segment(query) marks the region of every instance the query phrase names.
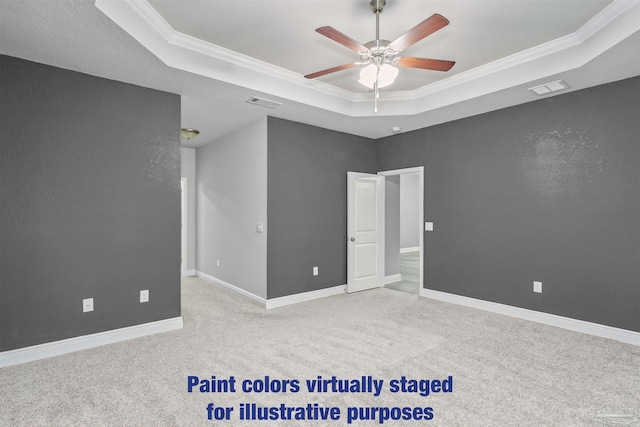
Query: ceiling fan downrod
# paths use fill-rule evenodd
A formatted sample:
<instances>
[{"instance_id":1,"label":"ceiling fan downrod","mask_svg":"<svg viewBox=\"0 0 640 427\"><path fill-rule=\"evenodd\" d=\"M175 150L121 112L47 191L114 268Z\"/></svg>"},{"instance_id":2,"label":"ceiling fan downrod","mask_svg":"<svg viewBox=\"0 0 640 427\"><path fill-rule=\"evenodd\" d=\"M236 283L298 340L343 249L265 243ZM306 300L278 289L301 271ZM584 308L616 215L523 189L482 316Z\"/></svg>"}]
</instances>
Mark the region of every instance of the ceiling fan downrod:
<instances>
[{"instance_id":1,"label":"ceiling fan downrod","mask_svg":"<svg viewBox=\"0 0 640 427\"><path fill-rule=\"evenodd\" d=\"M376 40L378 43L378 48L379 46L379 39L380 41L379 32L379 16L383 9L386 4L386 0L371 0L369 4L369 6L372 11L376 16Z\"/></svg>"},{"instance_id":2,"label":"ceiling fan downrod","mask_svg":"<svg viewBox=\"0 0 640 427\"><path fill-rule=\"evenodd\" d=\"M376 73L376 78L374 84L374 112L377 113L378 111L378 103L379 93L378 82L379 78L380 68L382 64L382 57L380 54L380 47L379 24L379 16L383 9L386 4L386 0L371 0L369 4L371 10L376 16L376 48L374 56L374 61L377 68Z\"/></svg>"}]
</instances>

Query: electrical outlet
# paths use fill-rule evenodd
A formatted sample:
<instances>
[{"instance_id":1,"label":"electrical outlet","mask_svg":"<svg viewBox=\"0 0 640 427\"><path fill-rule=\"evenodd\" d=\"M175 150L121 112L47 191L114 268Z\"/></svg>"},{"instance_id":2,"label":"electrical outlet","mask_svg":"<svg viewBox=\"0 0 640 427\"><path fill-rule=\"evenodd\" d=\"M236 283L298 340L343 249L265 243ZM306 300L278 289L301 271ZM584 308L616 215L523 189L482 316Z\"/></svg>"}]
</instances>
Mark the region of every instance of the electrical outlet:
<instances>
[{"instance_id":1,"label":"electrical outlet","mask_svg":"<svg viewBox=\"0 0 640 427\"><path fill-rule=\"evenodd\" d=\"M93 302L93 298L86 298L88 299L83 299L83 312L90 312L94 310Z\"/></svg>"},{"instance_id":2,"label":"electrical outlet","mask_svg":"<svg viewBox=\"0 0 640 427\"><path fill-rule=\"evenodd\" d=\"M313 268L313 276L317 276L319 274L318 269L318 267L316 266L314 267Z\"/></svg>"},{"instance_id":3,"label":"electrical outlet","mask_svg":"<svg viewBox=\"0 0 640 427\"><path fill-rule=\"evenodd\" d=\"M542 293L542 282L536 281L534 281L533 284L533 291L536 293Z\"/></svg>"},{"instance_id":4,"label":"electrical outlet","mask_svg":"<svg viewBox=\"0 0 640 427\"><path fill-rule=\"evenodd\" d=\"M425 222L425 231L433 231L434 229L434 227L433 222Z\"/></svg>"},{"instance_id":5,"label":"electrical outlet","mask_svg":"<svg viewBox=\"0 0 640 427\"><path fill-rule=\"evenodd\" d=\"M140 303L144 303L149 301L149 290L141 290L140 293Z\"/></svg>"}]
</instances>

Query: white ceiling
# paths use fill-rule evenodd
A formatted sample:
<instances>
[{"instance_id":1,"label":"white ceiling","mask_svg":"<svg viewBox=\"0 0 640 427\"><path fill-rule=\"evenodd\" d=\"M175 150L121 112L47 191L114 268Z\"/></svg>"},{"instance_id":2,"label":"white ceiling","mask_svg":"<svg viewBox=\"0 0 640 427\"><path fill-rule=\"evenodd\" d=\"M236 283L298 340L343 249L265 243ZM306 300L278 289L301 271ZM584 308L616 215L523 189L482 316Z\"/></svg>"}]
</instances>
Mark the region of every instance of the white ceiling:
<instances>
[{"instance_id":1,"label":"white ceiling","mask_svg":"<svg viewBox=\"0 0 640 427\"><path fill-rule=\"evenodd\" d=\"M375 16L369 8L368 0L332 1L218 1L184 0L180 1L150 0L151 4L174 30L302 75L358 60L356 53L313 31L319 27L329 25L363 44L375 39ZM463 72L574 32L609 4L612 0L516 1L480 1L476 0L436 1L423 1L389 0L380 16L381 39L393 40L423 20L437 12L449 19L451 24L408 49L403 54L410 56L455 60L457 64L449 73L408 69L402 69L393 91L413 90L455 74ZM368 92L367 88L357 83L358 68L321 78L326 82L353 92Z\"/></svg>"},{"instance_id":2,"label":"white ceiling","mask_svg":"<svg viewBox=\"0 0 640 427\"><path fill-rule=\"evenodd\" d=\"M457 61L449 73L402 68L394 84L382 90L379 113L374 113L372 94L357 82L359 69L353 68L312 80L304 79L302 75L358 60L356 53L313 31L328 24L363 44L375 38L375 15L370 11L367 0L228 0L96 0L0 0L0 53L182 95L182 126L200 129L201 135L185 146L201 146L265 116L270 115L373 138L388 136L395 125L406 131L539 99L526 88L558 79L566 81L571 88L561 93L640 75L640 0L389 0L380 18L380 37L392 40L436 12L448 18L452 23L406 50L404 55ZM283 103L275 111L247 104L245 100L254 95Z\"/></svg>"}]
</instances>

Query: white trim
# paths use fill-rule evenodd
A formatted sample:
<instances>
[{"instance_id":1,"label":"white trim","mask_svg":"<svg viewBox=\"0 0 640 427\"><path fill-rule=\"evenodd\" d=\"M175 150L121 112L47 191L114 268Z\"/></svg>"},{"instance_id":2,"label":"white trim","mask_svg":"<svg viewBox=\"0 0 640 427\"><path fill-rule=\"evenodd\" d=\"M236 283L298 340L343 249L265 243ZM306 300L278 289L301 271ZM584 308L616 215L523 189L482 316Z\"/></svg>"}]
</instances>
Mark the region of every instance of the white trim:
<instances>
[{"instance_id":1,"label":"white trim","mask_svg":"<svg viewBox=\"0 0 640 427\"><path fill-rule=\"evenodd\" d=\"M400 253L407 253L411 252L420 251L420 247L418 246L416 247L410 247L402 248L400 249Z\"/></svg>"},{"instance_id":2,"label":"white trim","mask_svg":"<svg viewBox=\"0 0 640 427\"><path fill-rule=\"evenodd\" d=\"M333 287L290 295L276 298L268 299L263 298L249 292L231 284L216 278L200 271L196 271L196 275L200 278L211 283L225 288L241 295L261 304L266 309L270 309L298 303L326 297L341 294L346 292L346 285L341 285Z\"/></svg>"},{"instance_id":3,"label":"white trim","mask_svg":"<svg viewBox=\"0 0 640 427\"><path fill-rule=\"evenodd\" d=\"M401 275L400 273L392 275L386 276L385 275L384 284L386 285L388 284L397 282L403 280L401 279Z\"/></svg>"},{"instance_id":4,"label":"white trim","mask_svg":"<svg viewBox=\"0 0 640 427\"><path fill-rule=\"evenodd\" d=\"M259 303L264 306L266 306L266 299L258 296L252 293L231 284L222 280L216 278L200 271L196 271L196 276L204 280L213 284L218 285L255 301Z\"/></svg>"},{"instance_id":5,"label":"white trim","mask_svg":"<svg viewBox=\"0 0 640 427\"><path fill-rule=\"evenodd\" d=\"M0 367L5 367L51 357L100 346L163 332L180 329L184 326L182 316L158 321L87 335L7 351L0 353Z\"/></svg>"},{"instance_id":6,"label":"white trim","mask_svg":"<svg viewBox=\"0 0 640 427\"><path fill-rule=\"evenodd\" d=\"M196 270L186 270L185 275L186 277L190 277L195 276L197 275Z\"/></svg>"},{"instance_id":7,"label":"white trim","mask_svg":"<svg viewBox=\"0 0 640 427\"><path fill-rule=\"evenodd\" d=\"M337 286L313 291L306 292L270 299L267 300L266 305L266 309L271 309L284 306L313 300L336 295L343 294L346 292L346 285L341 285Z\"/></svg>"},{"instance_id":8,"label":"white trim","mask_svg":"<svg viewBox=\"0 0 640 427\"><path fill-rule=\"evenodd\" d=\"M438 291L421 288L421 296L451 303L465 306L522 319L544 324L591 335L615 340L634 345L640 345L640 333L632 331L584 321L532 310L477 299Z\"/></svg>"}]
</instances>

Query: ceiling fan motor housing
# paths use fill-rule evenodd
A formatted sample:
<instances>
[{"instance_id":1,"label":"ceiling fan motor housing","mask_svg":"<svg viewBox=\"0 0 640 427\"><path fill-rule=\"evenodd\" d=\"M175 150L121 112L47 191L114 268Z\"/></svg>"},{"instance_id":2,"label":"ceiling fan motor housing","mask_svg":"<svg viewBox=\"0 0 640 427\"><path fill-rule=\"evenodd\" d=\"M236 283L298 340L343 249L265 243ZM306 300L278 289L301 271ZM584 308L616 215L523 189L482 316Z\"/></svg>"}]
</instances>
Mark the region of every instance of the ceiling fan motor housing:
<instances>
[{"instance_id":1,"label":"ceiling fan motor housing","mask_svg":"<svg viewBox=\"0 0 640 427\"><path fill-rule=\"evenodd\" d=\"M380 40L374 40L367 43L363 46L368 47L368 51L360 54L361 56L362 66L373 62L379 66L384 63L388 63L392 64L395 56L399 52L392 51L386 47L392 42L382 39Z\"/></svg>"}]
</instances>

